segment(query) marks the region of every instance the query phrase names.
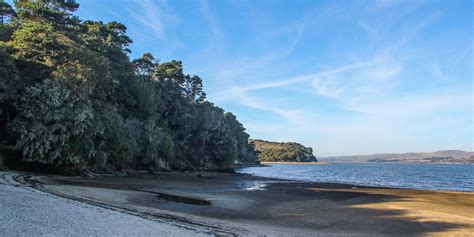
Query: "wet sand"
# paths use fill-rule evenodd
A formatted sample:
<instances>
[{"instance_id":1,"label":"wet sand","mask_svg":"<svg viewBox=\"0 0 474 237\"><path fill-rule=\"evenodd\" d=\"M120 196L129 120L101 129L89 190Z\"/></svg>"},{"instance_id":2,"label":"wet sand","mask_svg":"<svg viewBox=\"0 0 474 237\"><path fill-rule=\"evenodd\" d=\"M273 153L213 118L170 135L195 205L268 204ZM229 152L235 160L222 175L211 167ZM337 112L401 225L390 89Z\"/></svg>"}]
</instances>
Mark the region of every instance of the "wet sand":
<instances>
[{"instance_id":1,"label":"wet sand","mask_svg":"<svg viewBox=\"0 0 474 237\"><path fill-rule=\"evenodd\" d=\"M474 232L474 193L465 192L436 191L368 187L339 184L299 182L255 177L251 175L215 173L161 173L152 175L143 174L124 177L103 177L93 178L46 176L25 177L39 189L73 199L107 207L119 208L138 215L161 217L217 229L223 233L247 236L261 235L276 236L320 236L337 235L364 236L376 235L447 236L471 236Z\"/></svg>"}]
</instances>

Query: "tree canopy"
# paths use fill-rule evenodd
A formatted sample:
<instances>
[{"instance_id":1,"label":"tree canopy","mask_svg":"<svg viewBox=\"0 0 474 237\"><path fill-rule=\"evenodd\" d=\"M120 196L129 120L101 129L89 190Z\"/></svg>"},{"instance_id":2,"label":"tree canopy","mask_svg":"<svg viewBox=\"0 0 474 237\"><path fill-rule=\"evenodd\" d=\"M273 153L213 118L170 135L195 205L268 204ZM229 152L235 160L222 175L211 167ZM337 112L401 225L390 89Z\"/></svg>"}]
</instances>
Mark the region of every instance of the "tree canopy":
<instances>
[{"instance_id":1,"label":"tree canopy","mask_svg":"<svg viewBox=\"0 0 474 237\"><path fill-rule=\"evenodd\" d=\"M243 126L232 113L224 111L207 100L203 87L203 81L199 76L185 74L182 61L160 62L150 53L144 53L142 57L130 61L128 47L133 41L126 35L127 27L117 22L84 21L73 15L80 5L74 0L16 0L14 8L4 2L0 2L0 14L2 18L2 28L0 46L0 151L10 164L23 163L43 164L57 169L83 171L89 169L117 170L126 169L191 169L195 170L210 169L232 169L236 163L255 163L256 153Z\"/></svg>"},{"instance_id":2,"label":"tree canopy","mask_svg":"<svg viewBox=\"0 0 474 237\"><path fill-rule=\"evenodd\" d=\"M317 162L317 158L313 154L313 149L310 147L306 147L298 143L292 142L282 143L276 142L272 142L261 140L253 140L252 142L255 146L256 149L259 154L260 161L269 162Z\"/></svg>"}]
</instances>

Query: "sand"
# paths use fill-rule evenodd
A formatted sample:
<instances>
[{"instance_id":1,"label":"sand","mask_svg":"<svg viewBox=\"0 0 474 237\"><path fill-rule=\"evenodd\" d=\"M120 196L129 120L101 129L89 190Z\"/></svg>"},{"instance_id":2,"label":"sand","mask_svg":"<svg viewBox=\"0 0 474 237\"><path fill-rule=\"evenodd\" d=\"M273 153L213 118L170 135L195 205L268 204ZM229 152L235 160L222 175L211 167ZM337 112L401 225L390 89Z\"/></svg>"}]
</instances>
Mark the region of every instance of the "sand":
<instances>
[{"instance_id":1,"label":"sand","mask_svg":"<svg viewBox=\"0 0 474 237\"><path fill-rule=\"evenodd\" d=\"M152 175L143 174L124 177L104 177L92 178L49 176L38 176L26 177L36 188L65 197L109 208L116 208L142 216L151 216L179 221L216 230L220 233L243 236L319 236L341 236L400 235L423 236L469 236L474 234L474 193L366 187L341 184L301 182L254 177L250 175L214 173L160 173Z\"/></svg>"},{"instance_id":2,"label":"sand","mask_svg":"<svg viewBox=\"0 0 474 237\"><path fill-rule=\"evenodd\" d=\"M81 236L187 236L195 237L202 236L214 236L221 233L205 228L186 224L180 222L145 219L139 216L129 214L63 198L19 184L10 178L16 173L0 171L0 236L10 237L17 236L66 236L70 237Z\"/></svg>"}]
</instances>

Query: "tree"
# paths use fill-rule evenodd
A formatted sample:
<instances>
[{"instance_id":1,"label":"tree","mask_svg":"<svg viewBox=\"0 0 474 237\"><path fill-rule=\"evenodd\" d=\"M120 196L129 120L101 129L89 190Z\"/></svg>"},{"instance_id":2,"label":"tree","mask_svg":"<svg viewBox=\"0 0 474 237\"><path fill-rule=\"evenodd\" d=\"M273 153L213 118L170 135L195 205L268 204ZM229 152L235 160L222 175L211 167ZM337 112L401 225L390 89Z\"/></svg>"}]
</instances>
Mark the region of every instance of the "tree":
<instances>
[{"instance_id":1,"label":"tree","mask_svg":"<svg viewBox=\"0 0 474 237\"><path fill-rule=\"evenodd\" d=\"M161 63L149 52L138 58L130 61L128 46L133 42L126 34L127 27L119 22L82 21L72 14L80 6L74 0L19 0L15 3L18 18L12 30L0 45L0 149L15 147L16 156L10 157L16 161L41 163L63 170L80 170L95 169L118 170L125 168L140 169L192 169L231 169L235 163L254 162L256 158L254 147L248 143L248 135L235 116L207 101L200 76L185 74L182 62L177 60ZM14 15L5 6L1 12L5 17Z\"/></svg>"},{"instance_id":2,"label":"tree","mask_svg":"<svg viewBox=\"0 0 474 237\"><path fill-rule=\"evenodd\" d=\"M165 63L158 65L158 66L155 72L154 78L163 83L166 83L181 86L185 81L185 76L183 72L183 68L182 63L181 61L171 60L173 61Z\"/></svg>"},{"instance_id":3,"label":"tree","mask_svg":"<svg viewBox=\"0 0 474 237\"><path fill-rule=\"evenodd\" d=\"M25 95L21 100L19 106L19 116L15 122L14 128L20 135L16 148L22 149L25 161L33 161L68 168L75 167L82 169L89 167L104 168L108 165L119 167L130 158L130 145L120 120L109 108L102 106L95 109L92 102L82 97L80 93L72 90L60 82L52 80L46 80L41 84L28 88Z\"/></svg>"},{"instance_id":4,"label":"tree","mask_svg":"<svg viewBox=\"0 0 474 237\"><path fill-rule=\"evenodd\" d=\"M26 20L38 22L44 22L51 23L55 29L63 29L74 26L79 24L79 19L71 14L79 8L79 4L74 0L18 0L14 2L19 16L24 22Z\"/></svg>"},{"instance_id":5,"label":"tree","mask_svg":"<svg viewBox=\"0 0 474 237\"><path fill-rule=\"evenodd\" d=\"M271 142L260 140L253 140L252 142L255 146L259 154L260 152L260 161L280 161L303 162L317 162L317 158L313 154L313 149L310 147L305 147L302 145L294 142L282 143Z\"/></svg>"},{"instance_id":6,"label":"tree","mask_svg":"<svg viewBox=\"0 0 474 237\"><path fill-rule=\"evenodd\" d=\"M132 62L134 68L135 74L139 77L150 80L152 78L154 71L155 71L158 64L155 60L154 56L150 53L144 53L142 57L134 60Z\"/></svg>"},{"instance_id":7,"label":"tree","mask_svg":"<svg viewBox=\"0 0 474 237\"><path fill-rule=\"evenodd\" d=\"M36 161L42 163L64 166L75 166L83 168L90 162L96 153L98 145L92 140L100 131L94 123L94 112L92 108L92 104L86 100L82 100L80 95L59 82L52 80L46 80L38 85L28 88L18 107L20 113L15 125L15 130L20 134L20 138L17 144L17 148L22 150L25 161Z\"/></svg>"},{"instance_id":8,"label":"tree","mask_svg":"<svg viewBox=\"0 0 474 237\"><path fill-rule=\"evenodd\" d=\"M0 9L1 27L2 34L5 29L5 23L13 18L16 18L17 16L17 15L13 8L7 3L3 1L1 1L0 4Z\"/></svg>"},{"instance_id":9,"label":"tree","mask_svg":"<svg viewBox=\"0 0 474 237\"><path fill-rule=\"evenodd\" d=\"M200 77L196 76L192 76L186 75L188 76L185 76L184 86L185 96L186 97L193 103L202 103L204 102L206 98L206 94L203 90L202 80Z\"/></svg>"},{"instance_id":10,"label":"tree","mask_svg":"<svg viewBox=\"0 0 474 237\"><path fill-rule=\"evenodd\" d=\"M21 84L20 77L20 73L17 68L14 60L8 53L8 49L2 45L0 45L0 117L0 127L1 124L10 122L11 114L12 110L14 110L14 104L19 96L19 92Z\"/></svg>"},{"instance_id":11,"label":"tree","mask_svg":"<svg viewBox=\"0 0 474 237\"><path fill-rule=\"evenodd\" d=\"M15 106L21 94L20 93L23 85L20 73L13 58L9 55L8 48L1 44L0 45L0 153L5 154L10 150L10 147L15 145L16 141L16 136L11 131L8 126L15 117L17 112Z\"/></svg>"}]
</instances>

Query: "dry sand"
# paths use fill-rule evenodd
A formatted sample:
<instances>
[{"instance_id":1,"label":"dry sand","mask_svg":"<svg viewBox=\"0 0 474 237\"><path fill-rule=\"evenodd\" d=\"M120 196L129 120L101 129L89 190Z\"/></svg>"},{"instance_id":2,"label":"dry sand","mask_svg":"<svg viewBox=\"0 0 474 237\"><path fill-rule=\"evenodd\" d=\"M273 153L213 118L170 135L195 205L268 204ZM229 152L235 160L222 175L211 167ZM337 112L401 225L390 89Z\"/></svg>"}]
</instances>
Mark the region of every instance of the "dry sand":
<instances>
[{"instance_id":1,"label":"dry sand","mask_svg":"<svg viewBox=\"0 0 474 237\"><path fill-rule=\"evenodd\" d=\"M338 235L359 236L401 235L422 236L471 236L474 232L474 193L365 187L340 184L297 182L255 177L249 175L206 173L161 173L153 175L138 175L122 177L78 178L80 177L36 176L30 178L37 188L66 197L106 207L117 208L139 215L167 218L216 229L224 233L241 235L296 236Z\"/></svg>"}]
</instances>

